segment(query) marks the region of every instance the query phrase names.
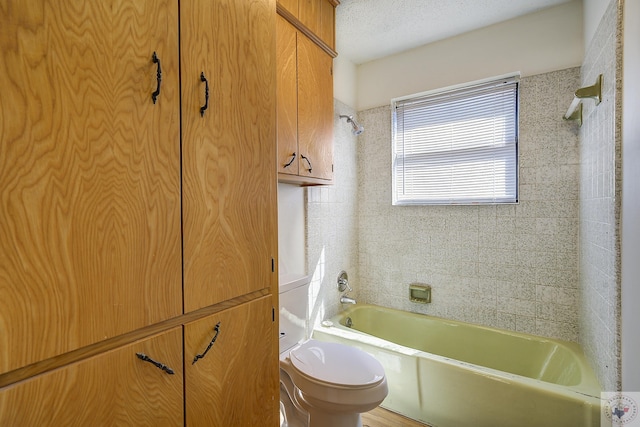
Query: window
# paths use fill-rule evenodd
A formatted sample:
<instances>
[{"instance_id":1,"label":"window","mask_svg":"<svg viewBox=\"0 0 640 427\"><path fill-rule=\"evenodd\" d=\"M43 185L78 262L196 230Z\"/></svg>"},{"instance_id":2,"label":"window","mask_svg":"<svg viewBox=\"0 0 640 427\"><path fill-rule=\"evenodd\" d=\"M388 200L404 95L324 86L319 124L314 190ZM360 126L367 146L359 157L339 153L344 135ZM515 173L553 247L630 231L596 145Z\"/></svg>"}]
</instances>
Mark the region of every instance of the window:
<instances>
[{"instance_id":1,"label":"window","mask_svg":"<svg viewBox=\"0 0 640 427\"><path fill-rule=\"evenodd\" d=\"M492 204L517 202L518 148L518 76L509 77L445 89L392 100L393 151L392 155L393 205L438 204Z\"/></svg>"}]
</instances>

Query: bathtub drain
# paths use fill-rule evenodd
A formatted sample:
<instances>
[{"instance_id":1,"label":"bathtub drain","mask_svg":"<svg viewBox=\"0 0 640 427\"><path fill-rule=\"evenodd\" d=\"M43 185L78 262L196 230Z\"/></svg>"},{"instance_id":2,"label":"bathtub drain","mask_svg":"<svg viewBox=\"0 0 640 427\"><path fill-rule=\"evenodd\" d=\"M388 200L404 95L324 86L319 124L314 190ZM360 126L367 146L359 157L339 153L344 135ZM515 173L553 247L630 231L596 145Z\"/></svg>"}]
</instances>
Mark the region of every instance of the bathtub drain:
<instances>
[{"instance_id":1,"label":"bathtub drain","mask_svg":"<svg viewBox=\"0 0 640 427\"><path fill-rule=\"evenodd\" d=\"M351 328L352 326L352 319L349 317L347 317L345 323L347 327Z\"/></svg>"}]
</instances>

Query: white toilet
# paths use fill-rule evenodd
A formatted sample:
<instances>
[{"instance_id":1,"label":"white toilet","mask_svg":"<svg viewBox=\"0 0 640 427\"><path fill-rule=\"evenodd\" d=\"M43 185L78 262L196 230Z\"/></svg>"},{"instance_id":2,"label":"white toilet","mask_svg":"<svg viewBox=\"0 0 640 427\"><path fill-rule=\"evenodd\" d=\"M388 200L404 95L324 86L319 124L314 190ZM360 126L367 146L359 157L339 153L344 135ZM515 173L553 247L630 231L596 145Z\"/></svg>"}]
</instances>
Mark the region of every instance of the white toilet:
<instances>
[{"instance_id":1,"label":"white toilet","mask_svg":"<svg viewBox=\"0 0 640 427\"><path fill-rule=\"evenodd\" d=\"M374 357L359 349L341 344L322 342L311 339L307 340L307 317L309 278L305 277L280 284L280 375L282 427L362 427L360 414L371 410L378 406L388 394L388 388L383 367Z\"/></svg>"}]
</instances>

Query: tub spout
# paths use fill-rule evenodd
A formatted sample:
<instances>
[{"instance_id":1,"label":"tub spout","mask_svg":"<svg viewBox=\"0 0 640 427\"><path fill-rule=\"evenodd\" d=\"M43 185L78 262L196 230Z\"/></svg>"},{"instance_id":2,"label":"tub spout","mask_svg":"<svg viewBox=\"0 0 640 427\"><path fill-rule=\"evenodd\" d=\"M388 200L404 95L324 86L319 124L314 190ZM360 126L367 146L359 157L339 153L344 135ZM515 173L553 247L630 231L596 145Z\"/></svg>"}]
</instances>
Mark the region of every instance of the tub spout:
<instances>
[{"instance_id":1,"label":"tub spout","mask_svg":"<svg viewBox=\"0 0 640 427\"><path fill-rule=\"evenodd\" d=\"M343 304L356 304L356 300L352 298L345 295L343 295L342 297L341 295L340 302Z\"/></svg>"}]
</instances>

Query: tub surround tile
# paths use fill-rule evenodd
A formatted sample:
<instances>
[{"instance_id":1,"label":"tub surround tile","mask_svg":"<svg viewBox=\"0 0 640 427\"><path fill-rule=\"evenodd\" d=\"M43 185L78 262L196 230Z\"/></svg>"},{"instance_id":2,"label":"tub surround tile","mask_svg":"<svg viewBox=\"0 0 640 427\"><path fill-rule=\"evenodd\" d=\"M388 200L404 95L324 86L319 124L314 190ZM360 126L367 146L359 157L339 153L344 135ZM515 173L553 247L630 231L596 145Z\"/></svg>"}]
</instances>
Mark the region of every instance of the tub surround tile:
<instances>
[{"instance_id":1,"label":"tub surround tile","mask_svg":"<svg viewBox=\"0 0 640 427\"><path fill-rule=\"evenodd\" d=\"M359 251L358 242L357 213L358 201L356 196L358 192L357 162L358 138L350 133L350 127L337 117L341 114L358 116L354 109L336 100L334 104L334 186L305 187L307 260L308 273L313 275L312 290L309 302L310 314L310 321L312 325L338 313L341 308L339 301L340 295L336 287L336 280L341 270L346 270L349 275L350 284L354 290L350 295L359 301L364 297L370 298L367 291L362 288L358 274L359 268L358 261Z\"/></svg>"},{"instance_id":2,"label":"tub surround tile","mask_svg":"<svg viewBox=\"0 0 640 427\"><path fill-rule=\"evenodd\" d=\"M580 312L580 341L605 390L620 390L620 345L618 335L620 320L620 230L621 140L620 134L621 106L620 84L621 72L621 22L623 2L612 0L609 5L586 52L581 72L583 86L592 85L598 75L603 73L603 101L596 107L594 102L585 102L583 113L584 123L580 131L581 150L580 169L580 213L582 220L580 226L579 270L580 292L579 300Z\"/></svg>"},{"instance_id":3,"label":"tub surround tile","mask_svg":"<svg viewBox=\"0 0 640 427\"><path fill-rule=\"evenodd\" d=\"M515 330L518 332L533 334L536 334L536 318L534 317L519 316L515 319L516 321Z\"/></svg>"},{"instance_id":4,"label":"tub surround tile","mask_svg":"<svg viewBox=\"0 0 640 427\"><path fill-rule=\"evenodd\" d=\"M359 112L359 118L366 130L358 141L358 239L361 251L359 273L367 298L366 302L510 329L537 333L544 336L577 338L578 308L577 293L563 294L563 303L544 308L550 303L539 301L538 286L553 287L557 297L559 288L578 289L578 257L560 254L576 253L579 231L579 157L578 130L561 118L576 88L580 86L580 68L572 68L521 79L520 109L520 203L516 205L482 206L427 206L391 207L390 153L391 113L389 106ZM433 285L433 303L423 306L407 303L408 286L411 280ZM557 313L557 317L549 320L550 312Z\"/></svg>"}]
</instances>

